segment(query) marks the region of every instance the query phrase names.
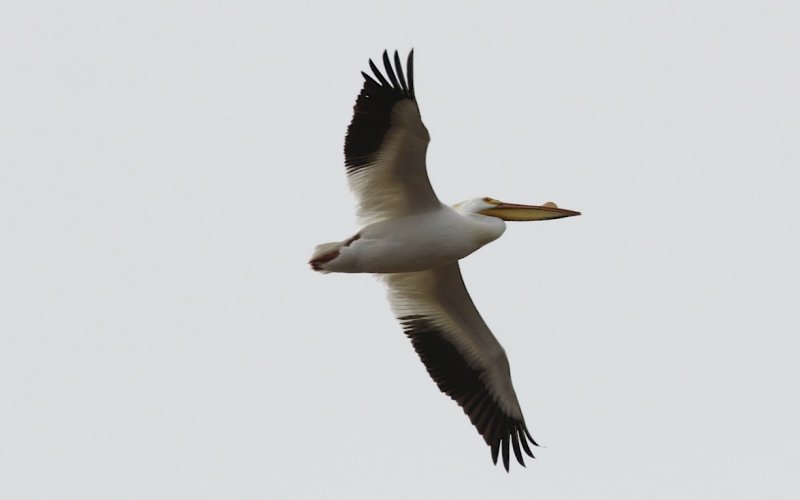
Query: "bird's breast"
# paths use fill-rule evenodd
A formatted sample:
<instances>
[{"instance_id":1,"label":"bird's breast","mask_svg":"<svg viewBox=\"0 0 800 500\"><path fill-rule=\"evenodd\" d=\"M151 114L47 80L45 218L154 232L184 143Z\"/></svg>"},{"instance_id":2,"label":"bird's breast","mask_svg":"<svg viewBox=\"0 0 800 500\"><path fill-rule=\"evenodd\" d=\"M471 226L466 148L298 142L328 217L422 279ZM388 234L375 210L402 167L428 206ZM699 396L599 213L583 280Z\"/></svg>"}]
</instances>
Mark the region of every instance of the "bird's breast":
<instances>
[{"instance_id":1,"label":"bird's breast","mask_svg":"<svg viewBox=\"0 0 800 500\"><path fill-rule=\"evenodd\" d=\"M429 214L423 214L385 220L367 226L359 232L360 238L342 250L342 263L347 262L352 268L351 272L390 273L419 271L436 267L459 260L474 252L486 243L485 239L475 232L471 224L460 215L449 210Z\"/></svg>"}]
</instances>

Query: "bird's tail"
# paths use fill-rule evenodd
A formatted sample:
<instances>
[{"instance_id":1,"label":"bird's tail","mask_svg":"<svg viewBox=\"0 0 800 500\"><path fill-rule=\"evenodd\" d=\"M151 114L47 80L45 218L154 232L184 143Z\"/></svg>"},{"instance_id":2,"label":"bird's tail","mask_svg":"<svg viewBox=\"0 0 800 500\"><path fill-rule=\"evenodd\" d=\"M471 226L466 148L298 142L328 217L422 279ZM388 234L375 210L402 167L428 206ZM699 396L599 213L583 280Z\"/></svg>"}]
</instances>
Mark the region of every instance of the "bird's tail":
<instances>
[{"instance_id":1,"label":"bird's tail","mask_svg":"<svg viewBox=\"0 0 800 500\"><path fill-rule=\"evenodd\" d=\"M309 262L312 269L326 274L330 272L324 268L324 265L339 256L339 249L343 246L343 242L331 242L322 244L316 246L313 254Z\"/></svg>"}]
</instances>

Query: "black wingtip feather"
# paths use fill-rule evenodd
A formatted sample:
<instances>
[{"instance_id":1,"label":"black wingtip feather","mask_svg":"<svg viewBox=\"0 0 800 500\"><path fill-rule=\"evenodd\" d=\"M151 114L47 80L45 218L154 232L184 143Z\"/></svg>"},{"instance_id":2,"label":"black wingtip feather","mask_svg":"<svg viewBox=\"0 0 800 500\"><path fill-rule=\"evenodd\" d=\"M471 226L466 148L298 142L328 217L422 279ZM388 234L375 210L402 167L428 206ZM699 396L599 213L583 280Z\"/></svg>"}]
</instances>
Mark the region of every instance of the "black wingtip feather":
<instances>
[{"instance_id":1,"label":"black wingtip feather","mask_svg":"<svg viewBox=\"0 0 800 500\"><path fill-rule=\"evenodd\" d=\"M414 49L412 48L408 55L407 62L407 71L408 77L409 93L415 100L414 79L413 59L414 53Z\"/></svg>"},{"instance_id":2,"label":"black wingtip feather","mask_svg":"<svg viewBox=\"0 0 800 500\"><path fill-rule=\"evenodd\" d=\"M528 438L535 446L539 446L537 442L533 439L527 428L528 427L523 427L525 433Z\"/></svg>"},{"instance_id":3,"label":"black wingtip feather","mask_svg":"<svg viewBox=\"0 0 800 500\"><path fill-rule=\"evenodd\" d=\"M532 452L527 443L527 441L526 437L521 429L517 428L516 431L519 437L519 439L526 454L532 458L535 458Z\"/></svg>"},{"instance_id":4,"label":"black wingtip feather","mask_svg":"<svg viewBox=\"0 0 800 500\"><path fill-rule=\"evenodd\" d=\"M511 437L514 453L518 463L523 466L525 466L521 451L519 442L518 433L514 431L511 432Z\"/></svg>"},{"instance_id":5,"label":"black wingtip feather","mask_svg":"<svg viewBox=\"0 0 800 500\"><path fill-rule=\"evenodd\" d=\"M397 70L397 75L402 89L405 93L409 93L408 87L404 75L398 52L399 51L395 50L394 55L394 60L395 66Z\"/></svg>"},{"instance_id":6,"label":"black wingtip feather","mask_svg":"<svg viewBox=\"0 0 800 500\"><path fill-rule=\"evenodd\" d=\"M375 64L371 58L369 61L369 65L372 71L375 76L380 82L381 86L389 86L389 83Z\"/></svg>"},{"instance_id":7,"label":"black wingtip feather","mask_svg":"<svg viewBox=\"0 0 800 500\"><path fill-rule=\"evenodd\" d=\"M392 87L397 88L403 89L399 84L397 79L395 73L388 55L388 53L385 49L382 56L385 69L390 81L391 81Z\"/></svg>"},{"instance_id":8,"label":"black wingtip feather","mask_svg":"<svg viewBox=\"0 0 800 500\"><path fill-rule=\"evenodd\" d=\"M505 436L501 438L500 437L502 446L502 455L504 466L508 473L510 467L509 462L510 457L509 448L509 441L508 436Z\"/></svg>"}]
</instances>

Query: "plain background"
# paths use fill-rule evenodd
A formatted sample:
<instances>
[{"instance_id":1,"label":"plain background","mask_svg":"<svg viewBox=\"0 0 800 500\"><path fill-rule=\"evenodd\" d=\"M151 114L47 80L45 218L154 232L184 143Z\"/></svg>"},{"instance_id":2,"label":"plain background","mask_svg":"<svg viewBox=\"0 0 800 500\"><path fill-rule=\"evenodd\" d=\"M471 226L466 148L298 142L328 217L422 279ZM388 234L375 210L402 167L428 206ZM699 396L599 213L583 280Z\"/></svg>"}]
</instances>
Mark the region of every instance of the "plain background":
<instances>
[{"instance_id":1,"label":"plain background","mask_svg":"<svg viewBox=\"0 0 800 500\"><path fill-rule=\"evenodd\" d=\"M796 498L800 491L800 410L798 403L800 189L800 5L796 2L440 2L52 2L4 2L0 19L0 405L0 496L5 499L346 498ZM318 275L306 263L316 243L345 239L357 229L343 168L342 143L368 57L416 48L416 91L432 140L428 157L430 176L441 199L450 203L482 195L520 203L556 202L585 215L546 223L511 224L504 237L463 261L463 273L476 304L509 353L515 385L532 433L543 446L526 469L493 467L488 449L457 406L437 391L390 312L380 283L370 276Z\"/></svg>"}]
</instances>

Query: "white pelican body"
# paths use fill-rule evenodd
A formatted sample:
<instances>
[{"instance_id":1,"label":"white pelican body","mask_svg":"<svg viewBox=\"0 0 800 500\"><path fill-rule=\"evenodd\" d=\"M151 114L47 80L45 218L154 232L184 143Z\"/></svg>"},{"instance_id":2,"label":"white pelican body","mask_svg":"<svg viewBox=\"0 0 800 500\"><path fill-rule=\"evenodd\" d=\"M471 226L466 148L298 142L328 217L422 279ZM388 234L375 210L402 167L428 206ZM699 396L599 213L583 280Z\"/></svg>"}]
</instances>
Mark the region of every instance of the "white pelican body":
<instances>
[{"instance_id":1,"label":"white pelican body","mask_svg":"<svg viewBox=\"0 0 800 500\"><path fill-rule=\"evenodd\" d=\"M462 259L486 244L500 237L506 229L503 219L477 214L465 213L441 204L438 209L429 212L387 219L366 226L354 237L343 242L319 246L319 253L324 254L338 247L339 255L331 261L320 265L321 271L352 273L397 273L419 271L436 267Z\"/></svg>"},{"instance_id":2,"label":"white pelican body","mask_svg":"<svg viewBox=\"0 0 800 500\"><path fill-rule=\"evenodd\" d=\"M407 62L407 81L396 51L393 66L386 51L383 58L387 79L370 60L375 79L364 73L364 85L357 99L345 142L345 160L349 183L359 202L358 214L364 225L358 233L345 240L318 245L310 261L311 268L322 273L377 273L387 285L392 309L438 388L458 403L489 446L495 463L502 448L503 465L508 471L511 448L519 464L524 465L522 451L533 457L528 442L536 445L527 428L511 380L508 360L504 351L477 311L463 283L458 261L503 235L506 220L527 221L561 218L580 214L547 203L541 206L509 204L489 198L477 198L448 207L440 202L429 183L425 162L429 134L421 120L414 91L412 50Z\"/></svg>"}]
</instances>

